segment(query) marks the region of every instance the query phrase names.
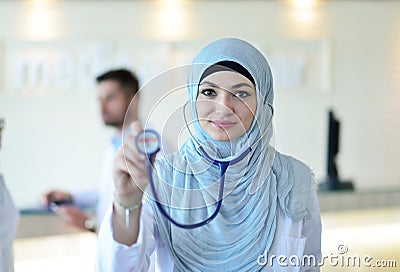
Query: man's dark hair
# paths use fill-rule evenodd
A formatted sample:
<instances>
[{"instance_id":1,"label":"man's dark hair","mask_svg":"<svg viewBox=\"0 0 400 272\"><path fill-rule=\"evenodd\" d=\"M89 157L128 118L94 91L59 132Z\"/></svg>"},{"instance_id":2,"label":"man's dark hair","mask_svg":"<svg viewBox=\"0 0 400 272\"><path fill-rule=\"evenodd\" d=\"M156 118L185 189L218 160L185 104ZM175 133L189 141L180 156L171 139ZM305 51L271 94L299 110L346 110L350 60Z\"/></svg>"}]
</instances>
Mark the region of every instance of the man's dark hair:
<instances>
[{"instance_id":1,"label":"man's dark hair","mask_svg":"<svg viewBox=\"0 0 400 272\"><path fill-rule=\"evenodd\" d=\"M110 80L114 80L118 82L125 95L129 98L131 98L137 94L139 87L139 83L137 78L135 74L128 70L124 69L118 69L116 70L111 70L104 73L100 75L96 78L97 83L100 83L104 81Z\"/></svg>"}]
</instances>

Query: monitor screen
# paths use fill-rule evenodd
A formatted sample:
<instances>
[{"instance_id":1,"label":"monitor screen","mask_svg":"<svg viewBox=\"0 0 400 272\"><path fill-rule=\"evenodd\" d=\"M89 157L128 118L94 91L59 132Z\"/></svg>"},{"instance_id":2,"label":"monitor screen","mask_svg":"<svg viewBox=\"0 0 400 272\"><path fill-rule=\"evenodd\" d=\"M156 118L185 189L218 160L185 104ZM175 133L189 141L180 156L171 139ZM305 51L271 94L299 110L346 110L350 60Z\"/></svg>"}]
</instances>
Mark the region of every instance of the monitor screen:
<instances>
[{"instance_id":1,"label":"monitor screen","mask_svg":"<svg viewBox=\"0 0 400 272\"><path fill-rule=\"evenodd\" d=\"M338 118L334 114L333 110L329 110L328 117L328 131L327 154L327 175L324 182L318 185L320 190L353 190L354 188L352 182L348 181L341 181L337 165L337 156L340 150L340 122Z\"/></svg>"},{"instance_id":2,"label":"monitor screen","mask_svg":"<svg viewBox=\"0 0 400 272\"><path fill-rule=\"evenodd\" d=\"M329 177L333 177L337 178L338 177L338 173L336 163L336 156L339 152L340 136L340 122L335 116L332 110L330 110L328 116L328 130L327 163L327 172L329 176Z\"/></svg>"}]
</instances>

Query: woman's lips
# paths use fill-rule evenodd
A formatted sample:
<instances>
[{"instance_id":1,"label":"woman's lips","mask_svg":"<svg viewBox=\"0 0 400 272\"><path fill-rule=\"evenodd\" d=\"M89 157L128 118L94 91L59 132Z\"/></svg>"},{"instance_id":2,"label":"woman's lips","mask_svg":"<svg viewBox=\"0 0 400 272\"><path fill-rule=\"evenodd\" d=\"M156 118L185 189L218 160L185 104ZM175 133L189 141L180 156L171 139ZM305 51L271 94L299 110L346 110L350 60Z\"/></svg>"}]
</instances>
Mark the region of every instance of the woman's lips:
<instances>
[{"instance_id":1,"label":"woman's lips","mask_svg":"<svg viewBox=\"0 0 400 272\"><path fill-rule=\"evenodd\" d=\"M237 122L227 121L213 120L215 121L211 121L217 128L226 129L227 129L235 125L236 123Z\"/></svg>"}]
</instances>

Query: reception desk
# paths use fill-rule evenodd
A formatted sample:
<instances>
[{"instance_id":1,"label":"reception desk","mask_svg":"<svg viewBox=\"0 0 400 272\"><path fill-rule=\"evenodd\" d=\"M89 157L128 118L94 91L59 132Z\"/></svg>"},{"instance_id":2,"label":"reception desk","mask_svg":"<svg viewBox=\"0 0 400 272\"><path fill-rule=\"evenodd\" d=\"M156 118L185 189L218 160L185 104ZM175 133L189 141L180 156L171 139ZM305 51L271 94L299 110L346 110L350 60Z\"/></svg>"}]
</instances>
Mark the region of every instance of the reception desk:
<instances>
[{"instance_id":1,"label":"reception desk","mask_svg":"<svg viewBox=\"0 0 400 272\"><path fill-rule=\"evenodd\" d=\"M319 193L318 197L321 209L321 217L323 225L322 242L322 253L326 258L321 271L369 271L373 272L400 271L400 191L394 190L387 191ZM94 271L94 263L96 243L96 235L92 233L75 231L64 227L59 217L53 214L42 214L38 215L25 215L21 216L17 239L15 243L15 264L16 272L35 271L47 272ZM387 265L393 260L396 267L377 267L376 261L385 261ZM362 258L368 258L370 266L363 264ZM360 264L351 264L356 258L360 258ZM346 265L347 259L351 262ZM342 259L345 263L341 264Z\"/></svg>"},{"instance_id":2,"label":"reception desk","mask_svg":"<svg viewBox=\"0 0 400 272\"><path fill-rule=\"evenodd\" d=\"M400 188L397 187L393 188L382 188L360 189L353 191L326 191L318 192L318 199L321 212L330 211L338 211L357 210L372 209L394 207L400 207Z\"/></svg>"}]
</instances>

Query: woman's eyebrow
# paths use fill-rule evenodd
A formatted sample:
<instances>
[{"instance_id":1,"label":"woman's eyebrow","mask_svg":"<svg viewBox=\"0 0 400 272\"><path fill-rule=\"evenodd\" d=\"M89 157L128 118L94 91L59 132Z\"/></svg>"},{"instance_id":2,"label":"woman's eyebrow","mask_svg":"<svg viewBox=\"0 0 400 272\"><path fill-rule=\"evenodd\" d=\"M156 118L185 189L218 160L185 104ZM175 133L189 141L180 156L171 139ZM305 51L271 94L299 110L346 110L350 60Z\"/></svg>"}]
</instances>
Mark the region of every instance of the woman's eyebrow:
<instances>
[{"instance_id":1,"label":"woman's eyebrow","mask_svg":"<svg viewBox=\"0 0 400 272\"><path fill-rule=\"evenodd\" d=\"M247 87L251 88L254 87L247 83L239 83L234 85L230 87L234 89L235 89L243 87ZM219 88L220 88L217 84L207 81L205 81L201 83L200 86L204 85L208 85L212 87Z\"/></svg>"},{"instance_id":2,"label":"woman's eyebrow","mask_svg":"<svg viewBox=\"0 0 400 272\"><path fill-rule=\"evenodd\" d=\"M200 86L204 85L208 85L212 87L218 88L220 87L216 84L208 81L205 81L201 83L200 82Z\"/></svg>"},{"instance_id":3,"label":"woman's eyebrow","mask_svg":"<svg viewBox=\"0 0 400 272\"><path fill-rule=\"evenodd\" d=\"M235 89L243 87L248 87L252 88L252 86L250 84L246 83L240 83L233 85L231 88Z\"/></svg>"}]
</instances>

